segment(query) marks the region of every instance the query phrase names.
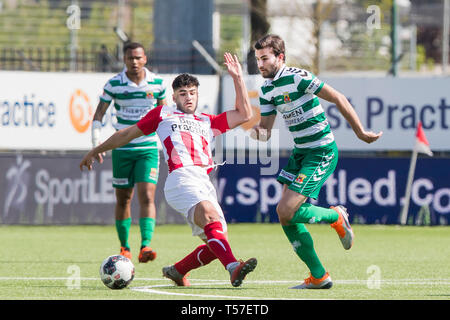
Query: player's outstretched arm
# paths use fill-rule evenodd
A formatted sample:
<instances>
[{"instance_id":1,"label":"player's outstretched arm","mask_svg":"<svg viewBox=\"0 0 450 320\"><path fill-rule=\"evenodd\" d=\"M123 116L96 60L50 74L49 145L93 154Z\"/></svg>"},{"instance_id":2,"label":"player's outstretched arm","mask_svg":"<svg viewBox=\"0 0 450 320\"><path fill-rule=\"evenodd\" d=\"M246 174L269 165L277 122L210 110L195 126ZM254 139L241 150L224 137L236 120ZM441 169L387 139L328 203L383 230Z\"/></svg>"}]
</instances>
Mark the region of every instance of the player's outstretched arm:
<instances>
[{"instance_id":1,"label":"player's outstretched arm","mask_svg":"<svg viewBox=\"0 0 450 320\"><path fill-rule=\"evenodd\" d=\"M235 109L227 112L227 119L230 130L249 120L252 116L252 110L248 93L243 76L242 68L236 55L232 55L227 52L224 55L225 63L228 72L233 79L236 94L236 98Z\"/></svg>"},{"instance_id":2,"label":"player's outstretched arm","mask_svg":"<svg viewBox=\"0 0 450 320\"><path fill-rule=\"evenodd\" d=\"M82 170L85 166L88 170L92 170L92 166L95 160L102 164L103 160L103 154L107 151L117 148L124 145L128 143L134 139L139 137L143 135L143 133L136 124L118 131L109 137L106 141L90 150L83 158L80 164L80 170Z\"/></svg>"},{"instance_id":3,"label":"player's outstretched arm","mask_svg":"<svg viewBox=\"0 0 450 320\"><path fill-rule=\"evenodd\" d=\"M323 87L317 95L318 97L333 103L335 104L340 112L344 117L350 125L358 138L363 141L367 143L371 143L375 141L380 138L383 132L375 133L371 131L366 131L363 126L357 114L346 97L341 93L336 90L330 86L325 83Z\"/></svg>"}]
</instances>

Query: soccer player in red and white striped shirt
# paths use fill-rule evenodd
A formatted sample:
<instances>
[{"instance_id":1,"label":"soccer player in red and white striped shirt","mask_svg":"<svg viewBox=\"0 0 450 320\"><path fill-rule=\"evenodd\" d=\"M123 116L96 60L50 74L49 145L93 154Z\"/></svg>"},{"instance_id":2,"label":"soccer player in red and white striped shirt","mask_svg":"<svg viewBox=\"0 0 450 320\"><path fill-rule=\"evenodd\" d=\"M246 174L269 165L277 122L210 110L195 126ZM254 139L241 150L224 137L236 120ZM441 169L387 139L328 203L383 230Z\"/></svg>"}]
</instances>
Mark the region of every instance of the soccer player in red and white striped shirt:
<instances>
[{"instance_id":1,"label":"soccer player in red and white striped shirt","mask_svg":"<svg viewBox=\"0 0 450 320\"><path fill-rule=\"evenodd\" d=\"M169 168L169 172L164 189L166 199L173 208L184 215L192 229L192 234L200 237L206 243L198 246L195 250L173 265L163 268L163 275L172 280L179 286L186 286L190 285L186 277L187 272L209 263L217 258L229 272L232 286L240 286L246 275L256 267L257 261L254 257L244 261L238 261L233 254L227 238L227 225L221 208L217 200L216 191L209 178L208 174L213 167L211 144L213 138L248 121L252 115L250 102L244 80L241 66L236 56L225 53L225 64L235 86L236 98L235 108L218 115L196 113L198 101L198 79L191 75L183 74L176 77L172 84L174 105L170 106L162 105L152 110L135 125L118 131L107 140L87 153L80 163L81 171L85 165L90 171L95 158L101 164L103 152L119 147L140 136L156 132L163 145L164 155Z\"/></svg>"}]
</instances>

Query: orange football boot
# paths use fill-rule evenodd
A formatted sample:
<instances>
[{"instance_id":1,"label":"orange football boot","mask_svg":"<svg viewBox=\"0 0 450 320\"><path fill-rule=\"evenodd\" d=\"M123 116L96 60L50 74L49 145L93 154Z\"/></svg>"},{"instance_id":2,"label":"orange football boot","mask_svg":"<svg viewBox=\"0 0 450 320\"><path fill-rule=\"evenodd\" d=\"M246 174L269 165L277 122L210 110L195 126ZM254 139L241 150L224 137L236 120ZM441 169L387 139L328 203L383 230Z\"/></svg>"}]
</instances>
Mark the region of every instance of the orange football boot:
<instances>
[{"instance_id":1,"label":"orange football boot","mask_svg":"<svg viewBox=\"0 0 450 320\"><path fill-rule=\"evenodd\" d=\"M138 259L140 263L145 263L149 261L153 261L156 257L157 255L155 251L151 248L147 246L143 247L142 246Z\"/></svg>"},{"instance_id":2,"label":"orange football boot","mask_svg":"<svg viewBox=\"0 0 450 320\"><path fill-rule=\"evenodd\" d=\"M349 250L352 247L354 239L354 234L351 226L348 219L348 215L347 210L344 206L339 205L335 207L332 206L331 209L335 210L339 215L338 220L330 225L336 231L343 246L345 250Z\"/></svg>"},{"instance_id":3,"label":"orange football boot","mask_svg":"<svg viewBox=\"0 0 450 320\"><path fill-rule=\"evenodd\" d=\"M125 247L121 247L120 250L120 255L121 255L129 259L130 261L132 258L132 256L129 248Z\"/></svg>"},{"instance_id":4,"label":"orange football boot","mask_svg":"<svg viewBox=\"0 0 450 320\"><path fill-rule=\"evenodd\" d=\"M304 282L297 286L289 288L292 289L329 289L333 286L332 280L328 272L327 271L323 277L319 279L315 278L311 275L308 278L304 279Z\"/></svg>"}]
</instances>

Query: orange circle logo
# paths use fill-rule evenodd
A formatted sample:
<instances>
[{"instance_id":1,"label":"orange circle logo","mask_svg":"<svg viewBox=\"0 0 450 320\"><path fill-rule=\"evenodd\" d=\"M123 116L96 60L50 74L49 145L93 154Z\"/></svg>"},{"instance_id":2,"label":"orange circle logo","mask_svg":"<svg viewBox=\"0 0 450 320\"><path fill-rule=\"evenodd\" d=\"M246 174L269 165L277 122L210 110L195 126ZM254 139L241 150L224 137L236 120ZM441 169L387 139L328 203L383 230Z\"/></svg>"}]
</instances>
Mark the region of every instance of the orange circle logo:
<instances>
[{"instance_id":1,"label":"orange circle logo","mask_svg":"<svg viewBox=\"0 0 450 320\"><path fill-rule=\"evenodd\" d=\"M69 108L69 113L71 122L76 131L80 133L83 133L90 127L93 114L93 112L88 95L78 88L72 95L70 99Z\"/></svg>"}]
</instances>

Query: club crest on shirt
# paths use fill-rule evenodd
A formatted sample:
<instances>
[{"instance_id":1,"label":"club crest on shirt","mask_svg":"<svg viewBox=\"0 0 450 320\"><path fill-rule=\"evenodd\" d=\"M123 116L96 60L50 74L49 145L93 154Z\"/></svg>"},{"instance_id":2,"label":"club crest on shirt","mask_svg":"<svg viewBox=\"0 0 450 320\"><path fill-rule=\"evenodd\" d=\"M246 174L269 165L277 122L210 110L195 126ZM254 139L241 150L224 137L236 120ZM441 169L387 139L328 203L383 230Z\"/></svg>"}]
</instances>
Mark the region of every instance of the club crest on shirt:
<instances>
[{"instance_id":1,"label":"club crest on shirt","mask_svg":"<svg viewBox=\"0 0 450 320\"><path fill-rule=\"evenodd\" d=\"M291 101L289 94L289 92L284 92L283 95L284 99L284 103L290 103Z\"/></svg>"},{"instance_id":2,"label":"club crest on shirt","mask_svg":"<svg viewBox=\"0 0 450 320\"><path fill-rule=\"evenodd\" d=\"M146 98L149 99L153 99L154 97L154 93L150 91L147 91L146 94Z\"/></svg>"},{"instance_id":3,"label":"club crest on shirt","mask_svg":"<svg viewBox=\"0 0 450 320\"><path fill-rule=\"evenodd\" d=\"M301 184L304 180L306 177L306 175L301 173L302 174L299 174L295 180L295 181L297 184Z\"/></svg>"}]
</instances>

